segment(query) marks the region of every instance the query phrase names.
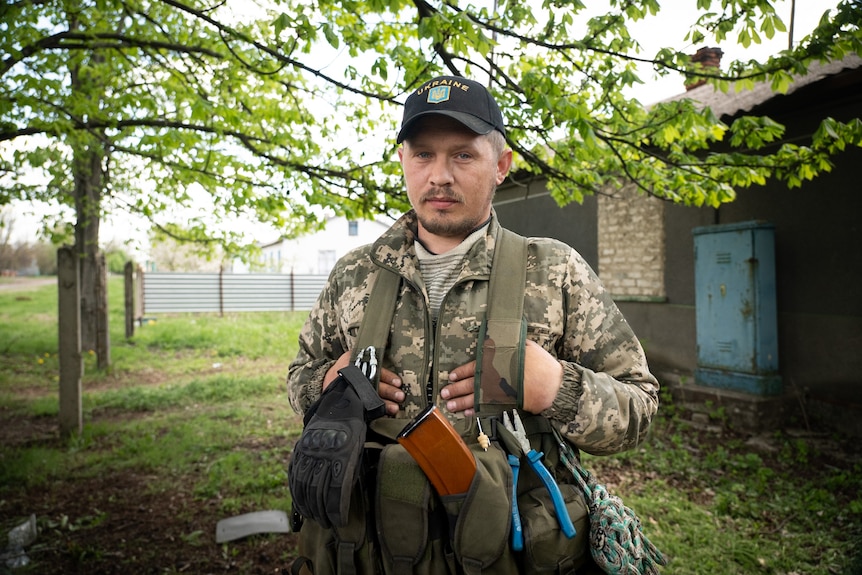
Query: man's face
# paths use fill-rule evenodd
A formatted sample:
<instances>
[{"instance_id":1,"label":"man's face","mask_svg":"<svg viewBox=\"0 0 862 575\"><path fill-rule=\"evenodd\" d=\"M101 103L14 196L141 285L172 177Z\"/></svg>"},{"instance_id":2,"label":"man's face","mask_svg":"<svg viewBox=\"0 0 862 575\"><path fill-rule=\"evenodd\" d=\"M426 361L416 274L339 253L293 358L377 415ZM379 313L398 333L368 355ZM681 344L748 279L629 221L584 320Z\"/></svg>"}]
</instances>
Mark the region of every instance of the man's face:
<instances>
[{"instance_id":1,"label":"man's face","mask_svg":"<svg viewBox=\"0 0 862 575\"><path fill-rule=\"evenodd\" d=\"M503 182L511 165L512 153L507 149L501 154L496 153L489 137L477 135L453 119L440 115L433 115L420 120L399 152L409 199L418 216L420 240L432 251L441 253L457 245L474 229L490 217L492 201L496 186Z\"/></svg>"}]
</instances>

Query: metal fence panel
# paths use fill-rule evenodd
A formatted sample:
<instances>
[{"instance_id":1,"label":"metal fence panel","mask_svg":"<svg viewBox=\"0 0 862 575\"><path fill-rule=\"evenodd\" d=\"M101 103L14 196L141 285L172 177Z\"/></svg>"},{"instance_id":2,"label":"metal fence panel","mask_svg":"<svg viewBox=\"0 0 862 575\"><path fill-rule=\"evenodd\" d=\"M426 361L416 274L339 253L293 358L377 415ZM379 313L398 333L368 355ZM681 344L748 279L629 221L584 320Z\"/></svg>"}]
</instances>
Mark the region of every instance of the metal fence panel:
<instances>
[{"instance_id":1,"label":"metal fence panel","mask_svg":"<svg viewBox=\"0 0 862 575\"><path fill-rule=\"evenodd\" d=\"M281 274L238 274L236 275L222 275L222 288L224 312L278 311L295 309L291 304L291 279L289 275Z\"/></svg>"},{"instance_id":2,"label":"metal fence panel","mask_svg":"<svg viewBox=\"0 0 862 575\"><path fill-rule=\"evenodd\" d=\"M328 279L328 275L310 275L302 274L294 276L293 292L294 296L294 309L301 310L311 310L313 306L316 302Z\"/></svg>"},{"instance_id":3,"label":"metal fence panel","mask_svg":"<svg viewBox=\"0 0 862 575\"><path fill-rule=\"evenodd\" d=\"M310 310L326 282L327 275L193 273L171 272L146 272L142 274L143 313L214 312L238 312Z\"/></svg>"}]
</instances>

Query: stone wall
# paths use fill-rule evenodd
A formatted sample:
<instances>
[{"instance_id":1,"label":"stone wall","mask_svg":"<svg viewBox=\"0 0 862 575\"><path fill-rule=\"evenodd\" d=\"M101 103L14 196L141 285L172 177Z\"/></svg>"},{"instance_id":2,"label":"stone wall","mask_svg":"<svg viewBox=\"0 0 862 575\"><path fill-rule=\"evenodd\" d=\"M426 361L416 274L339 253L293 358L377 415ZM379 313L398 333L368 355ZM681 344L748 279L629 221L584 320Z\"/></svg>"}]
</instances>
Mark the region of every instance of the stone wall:
<instances>
[{"instance_id":1,"label":"stone wall","mask_svg":"<svg viewBox=\"0 0 862 575\"><path fill-rule=\"evenodd\" d=\"M663 300L666 296L664 277L665 260L664 201L639 193L635 185L631 184L616 190L610 189L598 198L598 241L599 261L598 272L605 287L618 299Z\"/></svg>"}]
</instances>

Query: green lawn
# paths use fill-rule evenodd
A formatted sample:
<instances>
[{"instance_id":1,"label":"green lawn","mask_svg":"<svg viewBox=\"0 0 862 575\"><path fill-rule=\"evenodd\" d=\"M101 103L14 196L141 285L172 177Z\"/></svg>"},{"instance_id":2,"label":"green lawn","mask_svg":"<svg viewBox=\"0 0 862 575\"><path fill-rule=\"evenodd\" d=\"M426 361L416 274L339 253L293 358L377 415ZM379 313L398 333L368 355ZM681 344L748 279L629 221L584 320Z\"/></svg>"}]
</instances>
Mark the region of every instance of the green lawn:
<instances>
[{"instance_id":1,"label":"green lawn","mask_svg":"<svg viewBox=\"0 0 862 575\"><path fill-rule=\"evenodd\" d=\"M98 372L94 356L85 352L84 433L68 440L57 434L57 293L55 284L26 291L0 290L0 528L5 532L35 513L41 534L28 551L30 564L14 573L207 573L211 572L270 573L287 566L293 556L294 537L268 534L218 546L213 536L218 519L255 510L290 508L285 465L302 423L287 404L284 381L305 313L157 316L157 321L138 328L132 341L124 338L122 278L110 279L112 366ZM694 429L668 400L646 444L634 451L608 458L584 457L585 465L640 515L646 534L672 561L663 574L701 574L850 575L862 572L862 467L853 440L825 433L776 431L753 446L745 435Z\"/></svg>"}]
</instances>

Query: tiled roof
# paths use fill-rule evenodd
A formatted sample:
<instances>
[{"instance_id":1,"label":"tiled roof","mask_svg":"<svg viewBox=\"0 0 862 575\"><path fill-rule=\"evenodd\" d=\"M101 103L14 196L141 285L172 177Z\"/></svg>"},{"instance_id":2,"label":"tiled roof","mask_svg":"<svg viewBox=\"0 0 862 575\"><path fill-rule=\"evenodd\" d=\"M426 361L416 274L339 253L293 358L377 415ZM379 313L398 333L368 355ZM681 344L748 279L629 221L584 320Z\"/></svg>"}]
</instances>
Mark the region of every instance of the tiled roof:
<instances>
[{"instance_id":1,"label":"tiled roof","mask_svg":"<svg viewBox=\"0 0 862 575\"><path fill-rule=\"evenodd\" d=\"M742 112L749 112L755 107L771 99L783 95L773 91L769 82L760 82L753 89L736 92L732 89L725 93L708 84L706 84L663 100L665 102L681 100L686 98L694 100L703 106L711 108L717 117L728 116L734 116ZM817 82L823 78L837 74L845 70L850 70L862 67L862 58L855 54L851 54L839 61L834 61L827 64L814 63L810 66L807 74L796 77L784 95L789 95L803 87Z\"/></svg>"}]
</instances>

